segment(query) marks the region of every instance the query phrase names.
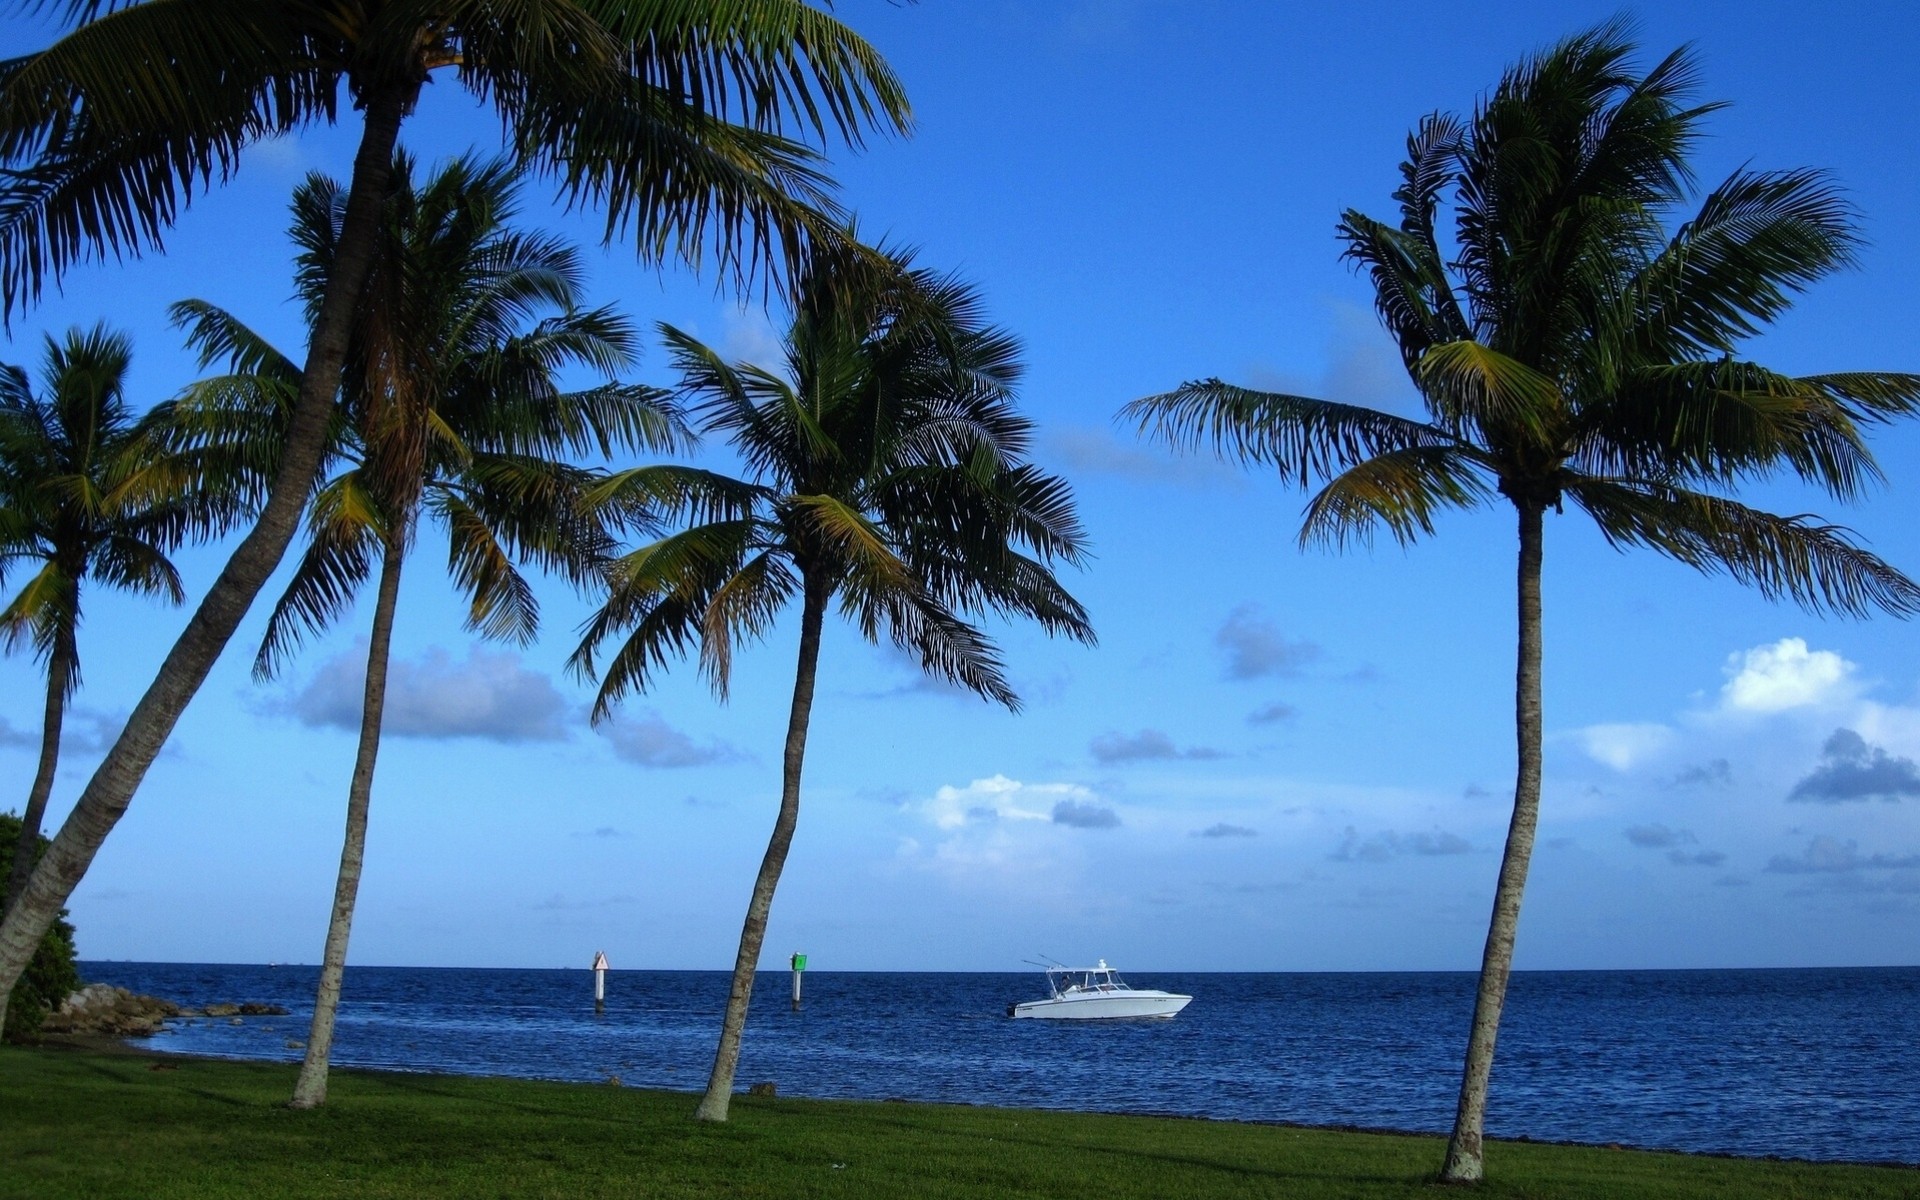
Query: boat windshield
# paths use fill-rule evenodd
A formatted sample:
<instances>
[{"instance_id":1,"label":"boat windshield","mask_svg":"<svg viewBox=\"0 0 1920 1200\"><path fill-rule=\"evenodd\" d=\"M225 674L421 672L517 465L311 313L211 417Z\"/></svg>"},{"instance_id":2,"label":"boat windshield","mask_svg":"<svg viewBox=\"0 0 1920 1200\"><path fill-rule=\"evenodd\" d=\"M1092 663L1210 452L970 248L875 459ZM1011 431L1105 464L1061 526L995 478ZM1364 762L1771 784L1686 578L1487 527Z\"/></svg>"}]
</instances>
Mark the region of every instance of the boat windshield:
<instances>
[{"instance_id":1,"label":"boat windshield","mask_svg":"<svg viewBox=\"0 0 1920 1200\"><path fill-rule=\"evenodd\" d=\"M1095 968L1050 968L1047 973L1051 989L1056 996L1095 994L1131 990L1122 978L1116 972L1102 964Z\"/></svg>"}]
</instances>

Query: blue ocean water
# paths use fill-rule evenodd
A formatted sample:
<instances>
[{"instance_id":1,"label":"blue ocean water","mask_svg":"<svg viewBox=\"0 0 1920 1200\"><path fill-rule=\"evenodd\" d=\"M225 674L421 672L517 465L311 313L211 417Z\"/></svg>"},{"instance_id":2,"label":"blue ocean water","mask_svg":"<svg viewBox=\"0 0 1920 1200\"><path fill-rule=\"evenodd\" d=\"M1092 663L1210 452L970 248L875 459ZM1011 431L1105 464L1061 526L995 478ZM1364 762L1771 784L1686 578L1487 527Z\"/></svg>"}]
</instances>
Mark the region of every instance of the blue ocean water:
<instances>
[{"instance_id":1,"label":"blue ocean water","mask_svg":"<svg viewBox=\"0 0 1920 1200\"><path fill-rule=\"evenodd\" d=\"M905 1099L1445 1132L1450 1125L1474 984L1471 973L1128 973L1132 984L1194 994L1193 1005L1171 1022L1009 1021L1006 1005L1044 993L1039 974L813 972L806 973L804 1008L791 1012L785 971L760 974L737 1082L775 1081L782 1095ZM1490 1135L1796 1158L1920 1162L1920 968L1516 973L1500 1037L1487 1124ZM349 968L332 1061L374 1068L597 1081L694 1091L705 1084L728 982L724 972L609 971L605 1015L595 1016L587 970ZM152 1040L154 1050L241 1058L298 1060L311 1011L316 967L85 962L82 976L195 1006L218 1001L280 1003L292 1016L183 1022Z\"/></svg>"}]
</instances>

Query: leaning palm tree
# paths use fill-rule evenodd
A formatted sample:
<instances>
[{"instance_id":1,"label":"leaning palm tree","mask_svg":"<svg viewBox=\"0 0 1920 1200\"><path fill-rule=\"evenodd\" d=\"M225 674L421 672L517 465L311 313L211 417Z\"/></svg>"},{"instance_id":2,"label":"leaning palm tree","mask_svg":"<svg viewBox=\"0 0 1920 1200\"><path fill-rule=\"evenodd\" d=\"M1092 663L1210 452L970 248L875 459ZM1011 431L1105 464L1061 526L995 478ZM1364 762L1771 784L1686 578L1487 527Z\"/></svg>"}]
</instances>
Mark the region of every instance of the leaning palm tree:
<instances>
[{"instance_id":1,"label":"leaning palm tree","mask_svg":"<svg viewBox=\"0 0 1920 1200\"><path fill-rule=\"evenodd\" d=\"M512 231L514 178L506 162L453 161L415 191L411 161L402 154L391 171L385 223L349 340L335 441L307 514L308 545L269 620L254 666L257 679L274 677L302 639L337 622L369 580L376 582L357 754L348 792L346 829L312 1022L292 1106L307 1109L325 1101L330 1050L364 855L367 821L381 732L391 638L404 562L424 515L447 534L449 571L468 601L467 629L484 637L529 644L537 633L539 606L517 562L528 561L583 582L594 578L613 541L600 517L633 515L583 503L596 474L564 460L579 453L674 449L684 441L684 425L669 395L643 386L610 384L582 392L561 392L556 374L572 365L610 373L633 361L637 340L629 322L605 309L582 309L578 252L557 240ZM209 379L180 403L182 425L204 416L208 442L237 427L250 445L261 414L281 414L298 378L298 369L228 313L199 301L174 308L206 364L223 353L238 372ZM347 206L344 191L330 179L312 177L294 199L299 289L311 317L336 261Z\"/></svg>"},{"instance_id":2,"label":"leaning palm tree","mask_svg":"<svg viewBox=\"0 0 1920 1200\"><path fill-rule=\"evenodd\" d=\"M1439 512L1505 501L1518 522L1517 778L1512 820L1497 884L1444 1179L1467 1182L1482 1177L1485 1096L1538 814L1542 764L1541 571L1544 516L1573 503L1616 548L1643 546L1818 610L1909 614L1920 608L1920 586L1858 546L1846 531L1808 516L1781 517L1739 504L1723 493L1742 481L1787 471L1845 501L1879 476L1862 429L1920 407L1920 377L1874 372L1791 377L1737 357L1737 346L1785 310L1795 292L1849 262L1857 242L1853 214L1819 171L1735 172L1669 234L1667 223L1691 203L1687 154L1713 105L1690 105L1695 67L1684 49L1637 75L1626 28L1615 22L1572 37L1511 70L1470 121L1434 114L1410 137L1397 227L1349 210L1339 226L1347 257L1363 267L1430 417L1422 422L1322 400L1254 392L1211 379L1131 403L1123 414L1174 445L1205 444L1298 481L1327 480L1307 506L1300 541L1340 546L1384 529L1403 544L1432 533ZM1457 200L1450 260L1434 217L1447 189Z\"/></svg>"},{"instance_id":3,"label":"leaning palm tree","mask_svg":"<svg viewBox=\"0 0 1920 1200\"><path fill-rule=\"evenodd\" d=\"M280 468L255 525L204 598L0 928L0 1003L119 818L179 717L291 542L322 457L356 297L367 274L398 131L430 77L450 77L495 108L517 159L552 178L568 201L603 207L608 239L629 239L647 259L714 257L739 278L796 258L830 206L818 154L788 135L859 142L868 130L904 130L908 107L898 82L875 51L836 20L799 0L554 0L536 5L444 0L14 0L14 7L61 9L74 27L45 51L0 62L0 316L8 315L79 261L149 250L198 191L230 176L257 142L336 120L344 99L361 127L336 262L312 328Z\"/></svg>"},{"instance_id":4,"label":"leaning palm tree","mask_svg":"<svg viewBox=\"0 0 1920 1200\"><path fill-rule=\"evenodd\" d=\"M775 889L794 833L823 622L835 603L869 641L886 636L932 674L1017 710L997 649L973 620L984 613L1034 618L1050 633L1093 641L1085 611L1056 581L1052 564L1082 562L1085 542L1065 483L1024 462L1032 424L1014 408L1013 389L1020 372L1017 341L984 323L975 291L955 279L912 268L907 255L886 253L883 267L835 253L819 254L799 282L795 315L785 337L785 370L727 361L678 329L663 327L686 398L703 431L728 437L748 468L746 481L668 466L617 473L598 494L688 516L687 527L622 556L607 571L611 595L587 624L573 663L601 680L593 717L603 719L622 696L647 689L670 660L697 646L701 670L719 697L726 696L736 641L764 636L790 601L799 600L799 644L777 819L746 910L717 1052L698 1118L725 1121L756 969ZM599 650L611 640L614 647L600 670Z\"/></svg>"},{"instance_id":5,"label":"leaning palm tree","mask_svg":"<svg viewBox=\"0 0 1920 1200\"><path fill-rule=\"evenodd\" d=\"M133 350L127 337L98 326L44 342L41 392L36 395L23 368L0 366L0 583L17 565L32 565L32 573L0 612L0 634L9 650L27 647L46 665L47 685L39 760L22 815L21 831L5 886L5 908L11 908L25 887L39 843L42 820L57 770L64 714L81 678L78 640L84 588L94 584L181 603L185 595L169 554L186 536L216 533L223 527L218 497L197 490L159 438L160 415L138 415L127 402L124 388Z\"/></svg>"}]
</instances>

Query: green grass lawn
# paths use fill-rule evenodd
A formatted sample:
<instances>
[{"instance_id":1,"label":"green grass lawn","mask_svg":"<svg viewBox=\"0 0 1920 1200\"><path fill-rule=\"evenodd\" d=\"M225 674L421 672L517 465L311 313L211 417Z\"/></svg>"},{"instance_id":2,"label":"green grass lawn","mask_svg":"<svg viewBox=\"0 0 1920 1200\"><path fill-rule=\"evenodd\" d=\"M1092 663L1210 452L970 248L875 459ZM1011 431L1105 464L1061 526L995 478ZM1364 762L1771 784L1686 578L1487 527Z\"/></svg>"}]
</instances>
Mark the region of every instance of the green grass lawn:
<instances>
[{"instance_id":1,"label":"green grass lawn","mask_svg":"<svg viewBox=\"0 0 1920 1200\"><path fill-rule=\"evenodd\" d=\"M1462 1194L1429 1182L1443 1154L1440 1139L1199 1121L896 1103L737 1098L729 1124L694 1124L690 1095L602 1086L335 1070L329 1105L313 1113L287 1110L294 1067L46 1049L0 1048L0 1196L11 1197L505 1197L1156 1197L1442 1197ZM1477 1194L1503 1197L1920 1197L1920 1170L1749 1161L1503 1142L1489 1148L1490 1183Z\"/></svg>"}]
</instances>

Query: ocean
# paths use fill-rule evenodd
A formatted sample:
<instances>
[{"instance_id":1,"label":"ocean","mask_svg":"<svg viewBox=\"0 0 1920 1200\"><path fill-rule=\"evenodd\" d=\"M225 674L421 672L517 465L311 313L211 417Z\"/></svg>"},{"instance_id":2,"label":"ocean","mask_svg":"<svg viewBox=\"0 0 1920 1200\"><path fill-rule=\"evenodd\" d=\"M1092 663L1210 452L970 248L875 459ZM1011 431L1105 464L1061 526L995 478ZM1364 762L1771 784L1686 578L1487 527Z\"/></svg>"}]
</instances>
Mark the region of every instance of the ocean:
<instances>
[{"instance_id":1,"label":"ocean","mask_svg":"<svg viewBox=\"0 0 1920 1200\"><path fill-rule=\"evenodd\" d=\"M781 1095L914 1100L1442 1132L1450 1127L1474 986L1472 973L1125 973L1133 985L1191 993L1195 1001L1170 1022L1010 1021L1006 1005L1046 994L1039 973L896 973L807 971L802 1010L791 1012L787 971L760 973L736 1085L774 1081ZM1487 1123L1489 1135L1745 1155L1920 1163L1920 968L1522 972L1513 977L1494 1070ZM605 1015L595 1015L587 970L350 967L332 1062L381 1069L590 1081L694 1091L705 1085L727 988L725 972L609 971ZM297 1061L310 1017L317 967L85 962L82 976L194 1006L223 1001L283 1004L292 1016L181 1021L148 1043L159 1052Z\"/></svg>"}]
</instances>

